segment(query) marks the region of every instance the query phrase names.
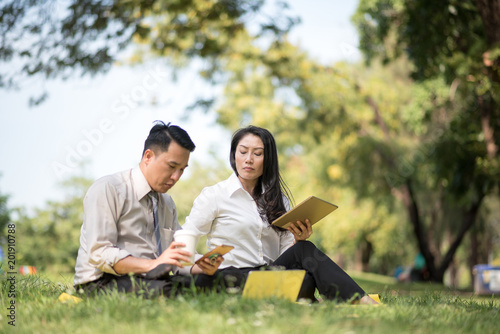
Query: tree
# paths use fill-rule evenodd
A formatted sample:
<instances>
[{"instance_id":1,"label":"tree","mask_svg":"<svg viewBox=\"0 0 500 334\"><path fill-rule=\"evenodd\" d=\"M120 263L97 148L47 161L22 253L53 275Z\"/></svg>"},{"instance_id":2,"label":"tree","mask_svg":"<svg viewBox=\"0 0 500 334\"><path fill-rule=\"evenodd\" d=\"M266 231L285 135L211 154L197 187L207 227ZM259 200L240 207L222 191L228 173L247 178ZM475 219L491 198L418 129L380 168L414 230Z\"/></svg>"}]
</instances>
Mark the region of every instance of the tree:
<instances>
[{"instance_id":1,"label":"tree","mask_svg":"<svg viewBox=\"0 0 500 334\"><path fill-rule=\"evenodd\" d=\"M385 61L390 61L404 52L414 65L413 77L418 80L427 80L441 75L451 87L454 94L458 87L463 88L462 93L474 96L474 110L480 121L489 160L496 158L498 151L498 144L495 140L495 131L500 96L500 0L439 1L421 0L416 1L383 0L379 1L361 1L356 14L353 19L361 35L360 46L369 61L376 55L382 55Z\"/></svg>"},{"instance_id":2,"label":"tree","mask_svg":"<svg viewBox=\"0 0 500 334\"><path fill-rule=\"evenodd\" d=\"M423 0L405 2L397 0L382 0L378 1L361 1L353 19L361 35L360 46L369 61L379 55L388 63L404 55L409 59L412 65L412 77L420 83L427 101L415 99L413 114L424 131L420 133L429 138L434 137L428 145L421 147L420 151L427 158L426 165L430 174L418 176L393 173L398 181L389 184L403 201L409 215L420 250L425 258L433 280L441 281L457 249L475 222L485 197L498 191L499 180L498 137L494 134L499 131L500 71L500 41L498 33L500 29L500 2L496 0L480 1L442 1L438 2ZM441 249L432 245L433 227L447 225L454 235L449 242L447 251L441 255ZM433 189L434 209L428 210L421 189ZM445 89L445 93L433 90L436 85ZM392 170L397 170L397 165L389 160Z\"/></svg>"},{"instance_id":3,"label":"tree","mask_svg":"<svg viewBox=\"0 0 500 334\"><path fill-rule=\"evenodd\" d=\"M91 75L108 71L112 65L129 45L141 46L144 54L168 57L174 66L181 66L185 60L198 57L207 61L203 73L212 78L223 56L232 50L232 41L241 34L247 34L246 23L253 22L255 35L277 38L290 29L296 20L292 18L267 16L263 11L264 0L222 0L216 1L194 0L185 1L171 0L126 1L120 0L95 1L89 0L47 1L43 0L11 0L3 2L0 8L0 63L7 65L0 73L0 88L16 88L28 77L39 76L45 79L66 78L74 74ZM46 93L30 101L34 104L42 102L46 97ZM286 4L278 1L279 8L286 9Z\"/></svg>"},{"instance_id":4,"label":"tree","mask_svg":"<svg viewBox=\"0 0 500 334\"><path fill-rule=\"evenodd\" d=\"M9 196L0 194L0 230L4 232L8 223L10 222L10 210L7 205L8 201L8 197Z\"/></svg>"},{"instance_id":5,"label":"tree","mask_svg":"<svg viewBox=\"0 0 500 334\"><path fill-rule=\"evenodd\" d=\"M11 211L8 207L8 196L0 193L0 231L2 231L2 235L0 238L0 246L2 249L7 242L5 235L6 236L7 234L7 226L11 221L10 215ZM0 258L0 262L4 259ZM1 254L5 254L4 252ZM1 267L0 270L2 269Z\"/></svg>"},{"instance_id":6,"label":"tree","mask_svg":"<svg viewBox=\"0 0 500 334\"><path fill-rule=\"evenodd\" d=\"M19 264L36 266L40 270L68 273L73 272L79 246L80 229L83 221L83 198L92 181L84 177L72 177L61 184L67 195L66 199L60 202L49 201L44 209L36 209L33 215L29 214L22 208L17 209L18 218L16 224L18 233L22 236L23 242L18 244L18 260Z\"/></svg>"}]
</instances>

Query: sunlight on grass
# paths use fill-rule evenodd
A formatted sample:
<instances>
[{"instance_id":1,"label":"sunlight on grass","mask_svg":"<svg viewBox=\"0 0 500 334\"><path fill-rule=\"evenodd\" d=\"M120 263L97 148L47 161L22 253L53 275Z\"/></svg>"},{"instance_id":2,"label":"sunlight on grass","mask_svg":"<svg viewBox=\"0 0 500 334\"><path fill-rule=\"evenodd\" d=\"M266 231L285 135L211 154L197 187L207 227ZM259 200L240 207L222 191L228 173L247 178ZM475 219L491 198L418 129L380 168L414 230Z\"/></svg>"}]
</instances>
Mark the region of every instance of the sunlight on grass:
<instances>
[{"instance_id":1,"label":"sunlight on grass","mask_svg":"<svg viewBox=\"0 0 500 334\"><path fill-rule=\"evenodd\" d=\"M54 282L43 276L18 276L16 302L16 332L25 333L120 333L155 332L162 328L170 332L183 333L252 333L265 330L266 333L319 332L391 333L396 332L426 333L430 330L441 333L495 333L500 315L500 299L496 297L463 296L438 285L400 285L386 277L370 274L355 275L355 279L363 285L375 289L380 289L383 305L377 306L356 306L328 301L309 305L296 304L281 300L254 300L242 299L240 295L186 292L186 294L173 299L158 298L147 300L137 296L114 293L93 298L84 297L81 303L61 303L56 300L62 292L75 293L65 279L64 283ZM11 330L3 311L0 317L0 332L5 333ZM2 308L6 308L6 280L2 278Z\"/></svg>"}]
</instances>

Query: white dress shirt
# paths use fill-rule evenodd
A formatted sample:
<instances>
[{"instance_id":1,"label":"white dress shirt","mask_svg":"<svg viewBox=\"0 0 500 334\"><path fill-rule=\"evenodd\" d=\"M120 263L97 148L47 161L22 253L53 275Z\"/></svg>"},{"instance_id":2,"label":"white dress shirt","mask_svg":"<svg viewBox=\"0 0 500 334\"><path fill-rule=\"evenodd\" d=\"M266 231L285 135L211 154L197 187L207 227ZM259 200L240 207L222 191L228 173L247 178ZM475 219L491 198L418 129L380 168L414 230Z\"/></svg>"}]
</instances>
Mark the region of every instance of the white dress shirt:
<instances>
[{"instance_id":1,"label":"white dress shirt","mask_svg":"<svg viewBox=\"0 0 500 334\"><path fill-rule=\"evenodd\" d=\"M151 201L147 195L152 190L139 167L100 178L90 187L84 199L84 216L80 239L80 246L76 263L74 285L83 284L98 279L105 273L117 274L113 268L118 261L130 255L138 258L153 259L158 258L158 250L155 237L154 224ZM158 211L162 247L166 249L172 241L175 230L181 229L178 222L175 204L171 197L166 194L159 194ZM184 268L181 273L188 273L190 268ZM177 267L173 268L177 271Z\"/></svg>"},{"instance_id":2,"label":"white dress shirt","mask_svg":"<svg viewBox=\"0 0 500 334\"><path fill-rule=\"evenodd\" d=\"M288 231L278 232L271 228L267 222L262 220L258 212L257 205L251 196L242 186L237 176L233 173L228 179L210 187L205 188L194 202L193 207L182 229L194 231L198 236L207 235L207 247L209 251L222 244L234 246L232 250L224 256L224 261L221 265L220 269L232 266L239 268L267 265L274 261L287 249L293 244L294 236ZM285 201L288 210L289 202Z\"/></svg>"}]
</instances>

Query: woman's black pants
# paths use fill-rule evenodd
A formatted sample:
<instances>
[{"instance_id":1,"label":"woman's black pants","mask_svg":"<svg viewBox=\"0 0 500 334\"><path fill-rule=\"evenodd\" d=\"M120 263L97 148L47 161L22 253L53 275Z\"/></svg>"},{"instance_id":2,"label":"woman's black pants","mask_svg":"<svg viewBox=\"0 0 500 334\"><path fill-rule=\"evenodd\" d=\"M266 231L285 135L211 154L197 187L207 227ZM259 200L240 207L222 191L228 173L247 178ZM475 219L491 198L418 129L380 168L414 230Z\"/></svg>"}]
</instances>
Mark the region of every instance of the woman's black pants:
<instances>
[{"instance_id":1,"label":"woman's black pants","mask_svg":"<svg viewBox=\"0 0 500 334\"><path fill-rule=\"evenodd\" d=\"M270 267L283 267L290 270L298 269L306 270L304 281L298 298L307 298L315 301L314 294L316 287L320 294L331 300L336 299L344 301L354 298L359 299L367 293L346 273L333 261L316 247L312 242L306 241L300 241L293 245L278 258L274 261ZM242 287L248 273L253 270L265 270L266 266L251 268L238 268L230 267L218 270L214 276L204 275L195 275L195 285L199 287L212 287L215 285L219 287Z\"/></svg>"}]
</instances>

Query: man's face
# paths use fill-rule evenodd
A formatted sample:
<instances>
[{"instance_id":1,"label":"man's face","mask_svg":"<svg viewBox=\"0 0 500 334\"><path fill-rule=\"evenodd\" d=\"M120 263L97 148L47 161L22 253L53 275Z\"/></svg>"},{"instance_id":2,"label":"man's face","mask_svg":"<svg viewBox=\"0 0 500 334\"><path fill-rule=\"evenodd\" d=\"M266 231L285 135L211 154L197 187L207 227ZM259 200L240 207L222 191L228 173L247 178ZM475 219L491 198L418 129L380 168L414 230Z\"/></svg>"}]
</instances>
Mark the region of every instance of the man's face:
<instances>
[{"instance_id":1,"label":"man's face","mask_svg":"<svg viewBox=\"0 0 500 334\"><path fill-rule=\"evenodd\" d=\"M180 178L188 164L188 162L190 155L190 151L181 146L172 140L167 151L156 154L150 149L146 150L143 157L143 162L144 168L143 172L148 183L153 190L160 193L166 193L169 189L173 187Z\"/></svg>"}]
</instances>

